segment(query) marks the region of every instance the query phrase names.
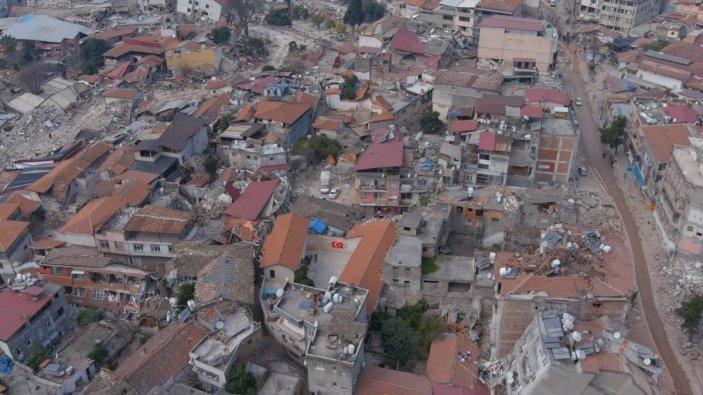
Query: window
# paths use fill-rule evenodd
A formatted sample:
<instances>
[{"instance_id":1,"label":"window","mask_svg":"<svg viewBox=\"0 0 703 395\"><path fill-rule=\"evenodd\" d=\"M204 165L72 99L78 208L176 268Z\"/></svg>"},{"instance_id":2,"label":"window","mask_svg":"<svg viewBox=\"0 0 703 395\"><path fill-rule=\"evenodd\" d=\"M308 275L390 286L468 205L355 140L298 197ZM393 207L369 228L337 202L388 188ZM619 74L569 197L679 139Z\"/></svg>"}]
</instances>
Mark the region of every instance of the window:
<instances>
[{"instance_id":1,"label":"window","mask_svg":"<svg viewBox=\"0 0 703 395\"><path fill-rule=\"evenodd\" d=\"M93 300L104 300L106 296L104 290L93 290L92 297Z\"/></svg>"},{"instance_id":2,"label":"window","mask_svg":"<svg viewBox=\"0 0 703 395\"><path fill-rule=\"evenodd\" d=\"M405 269L404 267L404 271L407 275L408 274L411 272L411 269L406 267Z\"/></svg>"},{"instance_id":3,"label":"window","mask_svg":"<svg viewBox=\"0 0 703 395\"><path fill-rule=\"evenodd\" d=\"M332 383L333 387L337 387L337 383L335 382Z\"/></svg>"},{"instance_id":4,"label":"window","mask_svg":"<svg viewBox=\"0 0 703 395\"><path fill-rule=\"evenodd\" d=\"M171 245L168 246L168 251L169 253L173 253L173 246Z\"/></svg>"},{"instance_id":5,"label":"window","mask_svg":"<svg viewBox=\"0 0 703 395\"><path fill-rule=\"evenodd\" d=\"M271 269L269 271L269 277L272 279L276 278L275 277L275 270Z\"/></svg>"},{"instance_id":6,"label":"window","mask_svg":"<svg viewBox=\"0 0 703 395\"><path fill-rule=\"evenodd\" d=\"M161 246L159 245L151 245L150 248L152 252L160 252L161 250Z\"/></svg>"},{"instance_id":7,"label":"window","mask_svg":"<svg viewBox=\"0 0 703 395\"><path fill-rule=\"evenodd\" d=\"M408 232L412 230L411 229L410 227L403 227L403 230Z\"/></svg>"},{"instance_id":8,"label":"window","mask_svg":"<svg viewBox=\"0 0 703 395\"><path fill-rule=\"evenodd\" d=\"M23 359L23 354L22 350L20 346L17 346L15 350L16 357L19 359Z\"/></svg>"},{"instance_id":9,"label":"window","mask_svg":"<svg viewBox=\"0 0 703 395\"><path fill-rule=\"evenodd\" d=\"M323 364L319 362L315 362L315 364L314 368L317 370L324 371L325 369L324 365Z\"/></svg>"},{"instance_id":10,"label":"window","mask_svg":"<svg viewBox=\"0 0 703 395\"><path fill-rule=\"evenodd\" d=\"M692 226L688 226L687 229L687 231L691 232L693 231L693 227Z\"/></svg>"},{"instance_id":11,"label":"window","mask_svg":"<svg viewBox=\"0 0 703 395\"><path fill-rule=\"evenodd\" d=\"M124 243L120 242L114 242L115 249L118 250L124 250L125 248Z\"/></svg>"},{"instance_id":12,"label":"window","mask_svg":"<svg viewBox=\"0 0 703 395\"><path fill-rule=\"evenodd\" d=\"M459 206L456 207L456 212L459 213L463 213L463 207Z\"/></svg>"},{"instance_id":13,"label":"window","mask_svg":"<svg viewBox=\"0 0 703 395\"><path fill-rule=\"evenodd\" d=\"M60 267L52 267L52 275L61 275L62 273L62 268Z\"/></svg>"},{"instance_id":14,"label":"window","mask_svg":"<svg viewBox=\"0 0 703 395\"><path fill-rule=\"evenodd\" d=\"M80 272L73 272L71 275L71 277L75 280L83 280L84 278L84 273Z\"/></svg>"},{"instance_id":15,"label":"window","mask_svg":"<svg viewBox=\"0 0 703 395\"><path fill-rule=\"evenodd\" d=\"M29 347L31 347L32 344L31 339L28 338L25 340L25 344Z\"/></svg>"},{"instance_id":16,"label":"window","mask_svg":"<svg viewBox=\"0 0 703 395\"><path fill-rule=\"evenodd\" d=\"M100 240L99 243L101 249L109 249L109 242L105 240Z\"/></svg>"},{"instance_id":17,"label":"window","mask_svg":"<svg viewBox=\"0 0 703 395\"><path fill-rule=\"evenodd\" d=\"M134 251L144 251L144 245L142 244L134 244L133 247Z\"/></svg>"},{"instance_id":18,"label":"window","mask_svg":"<svg viewBox=\"0 0 703 395\"><path fill-rule=\"evenodd\" d=\"M57 311L57 312L56 316L59 317L63 315L64 311L64 307L60 307Z\"/></svg>"},{"instance_id":19,"label":"window","mask_svg":"<svg viewBox=\"0 0 703 395\"><path fill-rule=\"evenodd\" d=\"M73 296L82 298L84 295L84 289L82 288L74 288L72 294Z\"/></svg>"}]
</instances>

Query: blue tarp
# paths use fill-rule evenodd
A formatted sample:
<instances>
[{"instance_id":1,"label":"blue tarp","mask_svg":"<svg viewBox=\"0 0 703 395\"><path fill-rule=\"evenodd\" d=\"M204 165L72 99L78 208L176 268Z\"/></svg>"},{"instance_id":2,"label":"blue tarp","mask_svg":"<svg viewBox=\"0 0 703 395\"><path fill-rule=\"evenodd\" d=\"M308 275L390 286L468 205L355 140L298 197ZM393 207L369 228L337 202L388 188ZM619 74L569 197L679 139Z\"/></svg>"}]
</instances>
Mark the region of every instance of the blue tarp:
<instances>
[{"instance_id":1,"label":"blue tarp","mask_svg":"<svg viewBox=\"0 0 703 395\"><path fill-rule=\"evenodd\" d=\"M0 357L0 374L10 375L12 373L13 367L14 366L13 362L8 356L4 355Z\"/></svg>"},{"instance_id":2,"label":"blue tarp","mask_svg":"<svg viewBox=\"0 0 703 395\"><path fill-rule=\"evenodd\" d=\"M309 231L310 231L315 234L324 234L327 229L327 225L321 220L320 219L312 218L310 222L308 227Z\"/></svg>"},{"instance_id":3,"label":"blue tarp","mask_svg":"<svg viewBox=\"0 0 703 395\"><path fill-rule=\"evenodd\" d=\"M635 164L631 166L628 166L627 170L632 172L638 185L638 186L643 187L644 183L643 177L639 168L637 164Z\"/></svg>"}]
</instances>

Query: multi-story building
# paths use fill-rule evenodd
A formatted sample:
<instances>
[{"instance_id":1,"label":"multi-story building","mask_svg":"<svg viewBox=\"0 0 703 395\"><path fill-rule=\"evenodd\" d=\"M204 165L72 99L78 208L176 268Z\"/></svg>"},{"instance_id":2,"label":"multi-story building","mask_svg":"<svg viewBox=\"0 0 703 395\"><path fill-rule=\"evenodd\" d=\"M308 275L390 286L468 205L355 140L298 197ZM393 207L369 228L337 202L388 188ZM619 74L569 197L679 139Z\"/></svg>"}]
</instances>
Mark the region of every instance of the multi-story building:
<instances>
[{"instance_id":1,"label":"multi-story building","mask_svg":"<svg viewBox=\"0 0 703 395\"><path fill-rule=\"evenodd\" d=\"M630 1L618 0L600 0L598 23L612 30L628 33L633 28L648 21L661 13L662 4L662 0L634 0ZM584 12L589 12L593 7L587 6ZM583 1L580 9L584 10Z\"/></svg>"},{"instance_id":2,"label":"multi-story building","mask_svg":"<svg viewBox=\"0 0 703 395\"><path fill-rule=\"evenodd\" d=\"M177 12L199 18L203 17L213 22L219 21L221 17L226 15L230 10L230 2L223 0L177 0L176 9Z\"/></svg>"},{"instance_id":3,"label":"multi-story building","mask_svg":"<svg viewBox=\"0 0 703 395\"><path fill-rule=\"evenodd\" d=\"M130 209L117 216L99 232L95 234L95 244L99 251L111 258L128 265L143 268L156 264L164 263L173 257L173 246L177 241L192 239L194 227L192 213L179 210L163 208L155 206L146 206L139 209Z\"/></svg>"},{"instance_id":4,"label":"multi-story building","mask_svg":"<svg viewBox=\"0 0 703 395\"><path fill-rule=\"evenodd\" d=\"M47 283L43 284L34 282L31 286L27 287L17 284L11 289L7 288L0 292L0 314L2 318L0 322L0 350L15 361L25 362L34 346L48 347L57 343L61 336L69 331L71 323L72 308L66 301L64 290L61 286Z\"/></svg>"},{"instance_id":5,"label":"multi-story building","mask_svg":"<svg viewBox=\"0 0 703 395\"><path fill-rule=\"evenodd\" d=\"M52 249L40 264L40 275L49 282L65 287L69 303L81 306L85 306L112 310L120 314L127 312L140 312L141 298L145 295L147 280L147 272L117 263L113 259L103 256L93 249L77 247Z\"/></svg>"},{"instance_id":6,"label":"multi-story building","mask_svg":"<svg viewBox=\"0 0 703 395\"><path fill-rule=\"evenodd\" d=\"M32 241L28 222L0 219L0 274L6 281L14 277L13 263L23 264L33 256L29 246Z\"/></svg>"},{"instance_id":7,"label":"multi-story building","mask_svg":"<svg viewBox=\"0 0 703 395\"><path fill-rule=\"evenodd\" d=\"M276 144L268 144L259 140L251 139L244 140L238 139L227 139L224 133L219 136L222 142L220 146L223 153L228 159L229 165L239 168L254 170L275 166L285 166L287 162L287 153L284 148Z\"/></svg>"},{"instance_id":8,"label":"multi-story building","mask_svg":"<svg viewBox=\"0 0 703 395\"><path fill-rule=\"evenodd\" d=\"M499 15L495 15L484 18L478 25L479 33L478 49L479 67L490 68L500 70L505 78L525 78L536 73L543 74L548 73L553 67L556 61L558 45L558 37L556 29L543 20L530 19Z\"/></svg>"},{"instance_id":9,"label":"multi-story building","mask_svg":"<svg viewBox=\"0 0 703 395\"><path fill-rule=\"evenodd\" d=\"M266 124L269 133L280 137L279 141L287 147L292 147L297 140L309 134L311 130L314 108L313 104L305 102L274 101L263 100L256 103L256 111L253 116L256 121Z\"/></svg>"},{"instance_id":10,"label":"multi-story building","mask_svg":"<svg viewBox=\"0 0 703 395\"><path fill-rule=\"evenodd\" d=\"M137 162L155 163L162 157L175 159L180 164L192 156L203 152L207 147L208 139L206 121L183 113L177 113L174 118L171 124L164 132L153 139L144 139L137 142L136 147L135 158Z\"/></svg>"},{"instance_id":11,"label":"multi-story building","mask_svg":"<svg viewBox=\"0 0 703 395\"><path fill-rule=\"evenodd\" d=\"M698 260L703 254L703 207L699 202L703 202L703 140L699 138L690 138L690 146L674 146L671 155L671 163L666 168L660 183L660 192L657 198L655 217L662 228L666 237L665 244L669 250L678 250L680 256L687 259Z\"/></svg>"},{"instance_id":12,"label":"multi-story building","mask_svg":"<svg viewBox=\"0 0 703 395\"><path fill-rule=\"evenodd\" d=\"M539 148L537 156L537 165L535 171L535 180L541 182L555 183L563 185L567 184L572 176L572 172L575 167L576 153L578 151L579 129L574 126L573 120L568 118L564 119L553 117L543 119L542 128L539 137Z\"/></svg>"},{"instance_id":13,"label":"multi-story building","mask_svg":"<svg viewBox=\"0 0 703 395\"><path fill-rule=\"evenodd\" d=\"M445 119L450 108L455 107L473 107L477 99L481 98L485 93L495 95L500 94L503 78L500 72L493 70L469 69L460 72L444 70L434 72L430 80L434 87L432 98L433 110L439 112L441 119Z\"/></svg>"}]
</instances>

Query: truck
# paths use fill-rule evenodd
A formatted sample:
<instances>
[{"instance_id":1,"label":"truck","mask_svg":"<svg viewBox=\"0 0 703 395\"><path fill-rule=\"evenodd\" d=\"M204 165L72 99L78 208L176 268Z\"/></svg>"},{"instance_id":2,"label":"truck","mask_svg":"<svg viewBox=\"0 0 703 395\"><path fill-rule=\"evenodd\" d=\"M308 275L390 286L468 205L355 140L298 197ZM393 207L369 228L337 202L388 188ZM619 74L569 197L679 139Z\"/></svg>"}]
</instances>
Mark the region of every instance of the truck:
<instances>
[{"instance_id":1,"label":"truck","mask_svg":"<svg viewBox=\"0 0 703 395\"><path fill-rule=\"evenodd\" d=\"M331 172L328 170L322 170L320 176L320 192L323 194L328 194L330 191L330 180Z\"/></svg>"}]
</instances>

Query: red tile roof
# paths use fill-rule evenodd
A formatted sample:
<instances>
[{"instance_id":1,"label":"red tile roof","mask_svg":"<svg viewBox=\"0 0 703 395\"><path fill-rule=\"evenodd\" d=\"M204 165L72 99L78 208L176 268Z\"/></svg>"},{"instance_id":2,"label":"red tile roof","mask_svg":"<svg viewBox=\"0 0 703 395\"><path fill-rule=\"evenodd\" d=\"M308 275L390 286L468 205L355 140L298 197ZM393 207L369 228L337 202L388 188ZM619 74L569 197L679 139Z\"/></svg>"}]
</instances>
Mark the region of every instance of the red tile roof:
<instances>
[{"instance_id":1,"label":"red tile roof","mask_svg":"<svg viewBox=\"0 0 703 395\"><path fill-rule=\"evenodd\" d=\"M568 105L570 102L568 96L563 92L549 89L537 88L532 89L525 89L525 96L530 102L537 103L544 99L548 103L555 103L563 105Z\"/></svg>"},{"instance_id":2,"label":"red tile roof","mask_svg":"<svg viewBox=\"0 0 703 395\"><path fill-rule=\"evenodd\" d=\"M478 360L480 349L477 345L469 342L465 334L448 333L442 337L437 339L432 342L427 362L426 371L427 377L434 383L452 385L470 390L487 389L478 379Z\"/></svg>"},{"instance_id":3,"label":"red tile roof","mask_svg":"<svg viewBox=\"0 0 703 395\"><path fill-rule=\"evenodd\" d=\"M491 151L495 150L496 146L496 133L488 131L483 131L480 136L479 145L479 150Z\"/></svg>"},{"instance_id":4,"label":"red tile roof","mask_svg":"<svg viewBox=\"0 0 703 395\"><path fill-rule=\"evenodd\" d=\"M496 28L540 32L544 31L544 21L535 19L520 18L511 16L494 15L486 18L481 21L478 26L480 28ZM476 6L480 7L484 3L489 3L485 0L483 0Z\"/></svg>"},{"instance_id":5,"label":"red tile roof","mask_svg":"<svg viewBox=\"0 0 703 395\"><path fill-rule=\"evenodd\" d=\"M283 265L294 271L298 269L303 252L309 223L309 219L295 214L286 214L277 217L272 230L264 242L262 251L261 268L277 265Z\"/></svg>"},{"instance_id":6,"label":"red tile roof","mask_svg":"<svg viewBox=\"0 0 703 395\"><path fill-rule=\"evenodd\" d=\"M215 121L222 111L228 109L230 103L228 95L222 94L223 95L214 96L209 98L198 107L194 114L196 116L204 118L210 122Z\"/></svg>"},{"instance_id":7,"label":"red tile roof","mask_svg":"<svg viewBox=\"0 0 703 395\"><path fill-rule=\"evenodd\" d=\"M45 293L36 298L29 295L23 292L18 292L8 289L4 289L0 294L0 316L3 316L0 320L0 341L7 342L11 339L20 328L24 325L48 303L53 299Z\"/></svg>"},{"instance_id":8,"label":"red tile roof","mask_svg":"<svg viewBox=\"0 0 703 395\"><path fill-rule=\"evenodd\" d=\"M184 211L153 206L146 206L136 211L124 226L123 230L127 232L138 232L168 234L179 234L183 233L194 216L193 213Z\"/></svg>"},{"instance_id":9,"label":"red tile roof","mask_svg":"<svg viewBox=\"0 0 703 395\"><path fill-rule=\"evenodd\" d=\"M354 226L348 233L346 238L361 238L339 278L340 282L351 284L368 290L367 309L368 314L374 311L379 296L383 287L383 282L381 278L381 269L387 253L394 243L396 236L396 231L394 223L390 221L376 221Z\"/></svg>"},{"instance_id":10,"label":"red tile roof","mask_svg":"<svg viewBox=\"0 0 703 395\"><path fill-rule=\"evenodd\" d=\"M136 100L138 92L136 89L130 89L114 88L109 90L103 94L104 97L121 99L128 100Z\"/></svg>"},{"instance_id":11,"label":"red tile roof","mask_svg":"<svg viewBox=\"0 0 703 395\"><path fill-rule=\"evenodd\" d=\"M451 123L448 129L449 132L454 134L461 133L476 131L478 128L479 123L478 120L458 120L460 121L455 121Z\"/></svg>"},{"instance_id":12,"label":"red tile roof","mask_svg":"<svg viewBox=\"0 0 703 395\"><path fill-rule=\"evenodd\" d=\"M688 106L684 105L671 105L671 106L664 108L663 111L672 118L672 123L695 123L698 119L699 115L694 109Z\"/></svg>"},{"instance_id":13,"label":"red tile roof","mask_svg":"<svg viewBox=\"0 0 703 395\"><path fill-rule=\"evenodd\" d=\"M30 222L19 221L0 219L0 252L7 252L20 236L22 236L28 228Z\"/></svg>"},{"instance_id":14,"label":"red tile roof","mask_svg":"<svg viewBox=\"0 0 703 395\"><path fill-rule=\"evenodd\" d=\"M361 155L355 169L357 172L366 170L377 169L401 167L403 163L403 142L399 141L390 141L383 143L372 143Z\"/></svg>"},{"instance_id":15,"label":"red tile roof","mask_svg":"<svg viewBox=\"0 0 703 395\"><path fill-rule=\"evenodd\" d=\"M304 103L296 103L281 101L260 101L256 103L256 110L254 117L261 120L270 120L284 123L290 125L294 123L299 119L307 112L311 109L311 105Z\"/></svg>"},{"instance_id":16,"label":"red tile roof","mask_svg":"<svg viewBox=\"0 0 703 395\"><path fill-rule=\"evenodd\" d=\"M15 212L19 210L20 206L18 203L7 202L5 203L0 203L0 219L6 220L10 218Z\"/></svg>"},{"instance_id":17,"label":"red tile roof","mask_svg":"<svg viewBox=\"0 0 703 395\"><path fill-rule=\"evenodd\" d=\"M116 79L122 77L128 70L131 64L131 62L125 62L118 65L113 69L105 74L105 78Z\"/></svg>"},{"instance_id":18,"label":"red tile roof","mask_svg":"<svg viewBox=\"0 0 703 395\"><path fill-rule=\"evenodd\" d=\"M148 393L151 389L163 385L187 367L191 350L197 344L210 332L208 328L193 320L184 323L179 321L172 323L165 328L153 335L150 339L119 366L115 373L134 387L139 389L143 393Z\"/></svg>"},{"instance_id":19,"label":"red tile roof","mask_svg":"<svg viewBox=\"0 0 703 395\"><path fill-rule=\"evenodd\" d=\"M29 199L24 196L18 192L13 192L10 196L6 201L6 203L15 203L19 204L20 209L22 216L27 217L36 211L41 206L41 202Z\"/></svg>"},{"instance_id":20,"label":"red tile roof","mask_svg":"<svg viewBox=\"0 0 703 395\"><path fill-rule=\"evenodd\" d=\"M278 83L279 82L277 78L272 76L268 76L263 78L257 79L253 81L247 80L241 81L235 84L236 88L255 93L261 95L266 87L270 84Z\"/></svg>"},{"instance_id":21,"label":"red tile roof","mask_svg":"<svg viewBox=\"0 0 703 395\"><path fill-rule=\"evenodd\" d=\"M366 366L358 377L356 393L365 395L369 394L378 395L432 395L432 391L431 382L424 376L372 366Z\"/></svg>"},{"instance_id":22,"label":"red tile roof","mask_svg":"<svg viewBox=\"0 0 703 395\"><path fill-rule=\"evenodd\" d=\"M41 239L35 241L31 244L30 248L40 250L46 250L56 248L63 246L65 242L53 239Z\"/></svg>"},{"instance_id":23,"label":"red tile roof","mask_svg":"<svg viewBox=\"0 0 703 395\"><path fill-rule=\"evenodd\" d=\"M275 180L256 182L249 184L242 194L225 212L226 215L237 218L241 218L251 220L256 220L266 205L273 194L279 182L276 178Z\"/></svg>"},{"instance_id":24,"label":"red tile roof","mask_svg":"<svg viewBox=\"0 0 703 395\"><path fill-rule=\"evenodd\" d=\"M539 119L543 118L544 114L544 110L540 107L534 106L526 106L521 108L521 115L522 117L526 117L534 119Z\"/></svg>"},{"instance_id":25,"label":"red tile roof","mask_svg":"<svg viewBox=\"0 0 703 395\"><path fill-rule=\"evenodd\" d=\"M690 132L687 124L672 124L670 125L646 126L641 128L644 135L645 143L653 153L656 160L660 163L669 163L672 150L674 145L689 145L689 140Z\"/></svg>"},{"instance_id":26,"label":"red tile roof","mask_svg":"<svg viewBox=\"0 0 703 395\"><path fill-rule=\"evenodd\" d=\"M109 196L103 197L93 200L87 204L79 211L62 227L61 232L68 233L73 233L87 235L93 235L95 230L108 222L117 212L126 207L126 202L122 197Z\"/></svg>"},{"instance_id":27,"label":"red tile roof","mask_svg":"<svg viewBox=\"0 0 703 395\"><path fill-rule=\"evenodd\" d=\"M417 35L416 35L406 28L401 26L396 32L393 37L391 41L391 49L396 50L417 54L424 54L427 45L421 42Z\"/></svg>"}]
</instances>

